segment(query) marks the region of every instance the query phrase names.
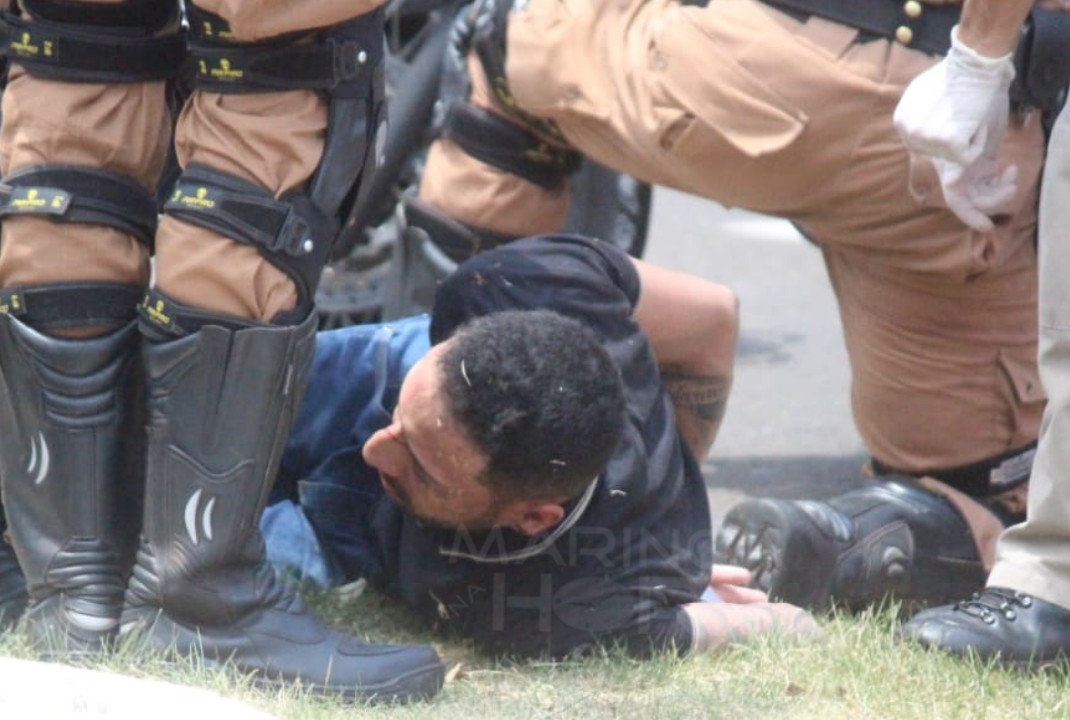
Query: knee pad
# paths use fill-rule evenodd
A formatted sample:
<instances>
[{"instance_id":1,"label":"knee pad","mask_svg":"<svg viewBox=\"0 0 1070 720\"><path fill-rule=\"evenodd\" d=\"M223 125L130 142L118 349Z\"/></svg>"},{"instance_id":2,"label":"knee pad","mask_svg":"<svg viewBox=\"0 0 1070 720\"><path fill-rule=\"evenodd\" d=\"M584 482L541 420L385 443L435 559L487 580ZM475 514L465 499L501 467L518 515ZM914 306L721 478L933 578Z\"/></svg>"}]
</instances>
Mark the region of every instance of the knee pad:
<instances>
[{"instance_id":1,"label":"knee pad","mask_svg":"<svg viewBox=\"0 0 1070 720\"><path fill-rule=\"evenodd\" d=\"M58 223L80 223L108 226L135 238L151 252L157 217L157 205L154 197L132 179L115 172L78 166L47 165L24 168L6 176L0 189L0 219L22 215L36 215ZM0 311L14 315L30 326L43 331L93 327L113 327L126 324L132 317L142 292L140 287L114 283L84 282L80 283L56 283L10 288L0 291Z\"/></svg>"},{"instance_id":2,"label":"knee pad","mask_svg":"<svg viewBox=\"0 0 1070 720\"><path fill-rule=\"evenodd\" d=\"M163 211L188 223L209 229L240 243L252 245L270 262L291 277L298 294L297 308L271 320L284 325L299 323L311 310L320 273L341 230L357 221L353 213L382 154L380 126L385 123L382 51L383 23L380 10L335 26L254 43L235 42L224 20L190 5L192 80L194 89L216 93L267 93L298 89L321 91L329 99L327 136L321 161L305 189L277 198L256 184L203 165L191 165L180 175Z\"/></svg>"},{"instance_id":3,"label":"knee pad","mask_svg":"<svg viewBox=\"0 0 1070 720\"><path fill-rule=\"evenodd\" d=\"M478 0L469 11L461 13L451 31L445 58L441 97L443 111L436 121L436 133L455 142L468 154L480 161L550 190L558 188L563 180L579 168L581 156L569 147L557 127L552 121L529 114L521 109L510 91L505 75L506 34L508 15L512 8L512 0ZM475 53L496 105L505 117L469 103L470 83L467 59L471 51Z\"/></svg>"}]
</instances>

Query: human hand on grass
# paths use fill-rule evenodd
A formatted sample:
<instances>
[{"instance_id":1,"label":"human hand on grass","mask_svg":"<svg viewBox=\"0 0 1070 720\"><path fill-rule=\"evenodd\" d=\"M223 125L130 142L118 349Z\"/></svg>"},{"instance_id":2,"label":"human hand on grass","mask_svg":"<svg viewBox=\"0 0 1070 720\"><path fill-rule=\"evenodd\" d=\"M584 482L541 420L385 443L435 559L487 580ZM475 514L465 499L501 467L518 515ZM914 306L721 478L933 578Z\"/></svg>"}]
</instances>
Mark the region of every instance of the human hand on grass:
<instances>
[{"instance_id":1,"label":"human hand on grass","mask_svg":"<svg viewBox=\"0 0 1070 720\"><path fill-rule=\"evenodd\" d=\"M738 604L761 603L768 602L768 595L763 591L749 586L753 579L750 571L745 568L739 566L719 564L714 564L711 569L710 580L710 587L724 602Z\"/></svg>"},{"instance_id":2,"label":"human hand on grass","mask_svg":"<svg viewBox=\"0 0 1070 720\"><path fill-rule=\"evenodd\" d=\"M741 567L726 565L713 565L710 575L710 586L723 602L699 602L686 605L685 610L691 618L694 633L693 646L694 651L708 651L722 649L732 644L744 643L758 634L776 633L787 637L807 640L821 637L823 632L811 614L799 607L787 603L769 602L765 592L747 586L752 579L749 571Z\"/></svg>"}]
</instances>

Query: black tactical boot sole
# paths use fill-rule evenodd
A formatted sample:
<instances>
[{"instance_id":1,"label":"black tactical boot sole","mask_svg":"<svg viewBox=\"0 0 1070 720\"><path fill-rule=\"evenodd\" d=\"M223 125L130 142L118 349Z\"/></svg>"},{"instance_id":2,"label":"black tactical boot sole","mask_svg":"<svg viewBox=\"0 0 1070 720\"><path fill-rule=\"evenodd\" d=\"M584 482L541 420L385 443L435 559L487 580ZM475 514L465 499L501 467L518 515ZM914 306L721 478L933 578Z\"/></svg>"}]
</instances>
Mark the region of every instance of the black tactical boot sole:
<instances>
[{"instance_id":1,"label":"black tactical boot sole","mask_svg":"<svg viewBox=\"0 0 1070 720\"><path fill-rule=\"evenodd\" d=\"M446 669L431 645L390 645L365 642L328 628L294 597L294 612L271 608L240 626L221 628L190 627L174 621L162 612L146 608L136 611L128 610L123 622L122 642L148 653L194 659L198 664L224 671L229 669L249 678L253 686L269 691L296 688L314 695L365 704L397 704L428 700L442 689Z\"/></svg>"},{"instance_id":2,"label":"black tactical boot sole","mask_svg":"<svg viewBox=\"0 0 1070 720\"><path fill-rule=\"evenodd\" d=\"M837 558L836 549L795 502L769 499L745 501L732 509L726 517L716 537L715 563L741 566L750 570L753 576L753 585L767 593L772 600L782 601L811 609L823 609L829 606L831 589Z\"/></svg>"}]
</instances>

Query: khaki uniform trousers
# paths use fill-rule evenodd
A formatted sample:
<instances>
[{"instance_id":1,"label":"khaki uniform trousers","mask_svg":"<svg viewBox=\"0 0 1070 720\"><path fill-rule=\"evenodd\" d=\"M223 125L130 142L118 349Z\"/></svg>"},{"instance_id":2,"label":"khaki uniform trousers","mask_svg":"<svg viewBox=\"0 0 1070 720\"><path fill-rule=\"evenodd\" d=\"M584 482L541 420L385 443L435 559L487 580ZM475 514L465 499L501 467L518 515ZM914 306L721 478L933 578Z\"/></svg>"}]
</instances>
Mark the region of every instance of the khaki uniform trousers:
<instances>
[{"instance_id":1,"label":"khaki uniform trousers","mask_svg":"<svg viewBox=\"0 0 1070 720\"><path fill-rule=\"evenodd\" d=\"M24 167L45 164L81 164L125 173L152 192L161 173L171 135L163 83L100 84L59 82L31 77L16 65L3 96L3 125L0 129L0 170L4 175ZM301 90L266 94L225 95L195 91L183 109L174 134L181 167L196 161L257 183L278 195L305 184L320 162L327 122L327 102L319 92ZM156 237L156 285L177 300L202 309L265 321L296 304L296 291L289 277L262 258L258 250L169 217L162 218ZM0 287L71 281L109 281L147 286L150 274L148 252L133 239L111 228L78 224L58 224L36 217L11 217L4 221L0 238ZM299 4L282 0L198 0L198 6L227 20L238 40L253 41L292 31L331 25L369 12L386 0L303 0Z\"/></svg>"},{"instance_id":2,"label":"khaki uniform trousers","mask_svg":"<svg viewBox=\"0 0 1070 720\"><path fill-rule=\"evenodd\" d=\"M988 581L989 585L1015 588L1070 609L1070 236L1070 112L1063 111L1057 121L1050 142L1040 207L1040 329L1039 362L1041 377L1049 399L1043 421L1031 479L1026 521L1005 531L998 544L996 562Z\"/></svg>"},{"instance_id":3,"label":"khaki uniform trousers","mask_svg":"<svg viewBox=\"0 0 1070 720\"><path fill-rule=\"evenodd\" d=\"M936 59L883 38L860 40L856 30L818 18L800 21L753 0L713 0L705 7L682 6L670 0L533 0L510 21L507 50L509 87L523 110L555 121L571 145L600 162L643 179L736 206L788 218L820 246L839 305L852 372L852 407L858 429L872 455L890 468L916 473L967 465L1026 445L1036 438L1044 399L1036 369L1036 305L1035 202L1044 146L1039 116L1015 117L1009 130L1003 159L1020 167L1020 186L1011 211L990 235L969 230L947 209L931 163L911 161L892 125L892 112L906 83ZM566 210L567 192L547 191L471 159L446 140L434 145L421 189L422 198L464 222L501 232L520 234L557 230ZM478 88L473 102L486 104L485 91Z\"/></svg>"}]
</instances>

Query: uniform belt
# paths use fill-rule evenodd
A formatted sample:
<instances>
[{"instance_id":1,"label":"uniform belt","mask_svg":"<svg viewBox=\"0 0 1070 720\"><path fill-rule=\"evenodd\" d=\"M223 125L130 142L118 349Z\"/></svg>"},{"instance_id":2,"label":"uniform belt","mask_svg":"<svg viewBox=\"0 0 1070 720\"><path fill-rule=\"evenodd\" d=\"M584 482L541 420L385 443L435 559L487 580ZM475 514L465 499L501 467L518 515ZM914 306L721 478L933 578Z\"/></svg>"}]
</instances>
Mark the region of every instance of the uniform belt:
<instances>
[{"instance_id":1,"label":"uniform belt","mask_svg":"<svg viewBox=\"0 0 1070 720\"><path fill-rule=\"evenodd\" d=\"M866 36L885 38L932 55L945 55L949 49L951 28L958 22L961 9L959 4L930 5L916 0L760 0L766 4L799 19L815 16L856 28ZM717 0L683 0L683 4L704 6Z\"/></svg>"}]
</instances>

